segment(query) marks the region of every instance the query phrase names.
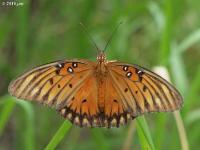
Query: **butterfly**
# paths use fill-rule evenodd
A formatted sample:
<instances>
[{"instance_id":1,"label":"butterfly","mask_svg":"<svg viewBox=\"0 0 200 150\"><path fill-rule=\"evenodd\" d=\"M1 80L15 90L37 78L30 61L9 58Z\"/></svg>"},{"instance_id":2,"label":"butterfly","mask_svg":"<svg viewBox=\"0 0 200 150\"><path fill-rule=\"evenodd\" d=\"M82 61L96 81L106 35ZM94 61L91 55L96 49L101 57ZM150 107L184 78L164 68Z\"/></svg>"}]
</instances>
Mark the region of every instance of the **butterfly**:
<instances>
[{"instance_id":1,"label":"butterfly","mask_svg":"<svg viewBox=\"0 0 200 150\"><path fill-rule=\"evenodd\" d=\"M58 61L37 67L25 73L9 84L9 93L17 98L26 100L35 101L55 109L63 117L71 121L72 123L81 127L118 127L125 124L140 115L151 112L163 112L174 111L182 107L183 100L179 92L167 81L158 75L148 70L137 65L133 65L116 61L107 61L105 55L105 51L99 51L96 62L76 59Z\"/></svg>"}]
</instances>

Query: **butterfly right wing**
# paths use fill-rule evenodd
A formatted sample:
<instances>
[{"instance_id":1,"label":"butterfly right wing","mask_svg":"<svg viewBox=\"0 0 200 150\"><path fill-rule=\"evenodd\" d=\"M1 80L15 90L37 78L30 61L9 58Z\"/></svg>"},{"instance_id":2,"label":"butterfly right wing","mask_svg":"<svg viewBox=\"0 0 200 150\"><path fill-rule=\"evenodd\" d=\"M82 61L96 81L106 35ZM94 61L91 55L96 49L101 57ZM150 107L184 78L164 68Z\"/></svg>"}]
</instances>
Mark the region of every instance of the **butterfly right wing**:
<instances>
[{"instance_id":1,"label":"butterfly right wing","mask_svg":"<svg viewBox=\"0 0 200 150\"><path fill-rule=\"evenodd\" d=\"M124 101L124 96L121 94L119 86L115 84L115 82L112 77L108 74L107 75L105 89L105 97L104 117L102 120L102 122L104 126L109 128L112 127L118 127L127 123L131 118L131 113L127 110L129 110L128 105L126 101Z\"/></svg>"},{"instance_id":2,"label":"butterfly right wing","mask_svg":"<svg viewBox=\"0 0 200 150\"><path fill-rule=\"evenodd\" d=\"M114 82L119 88L119 90L124 97L124 99L123 100L127 102L130 109L129 109L132 114L132 116L136 117L139 115L149 112L161 112L174 111L180 108L181 108L182 104L183 104L183 100L179 92L168 82L164 79L158 75L148 70L143 68L136 65L132 65L118 62L111 62L109 65L110 72L110 76L112 76Z\"/></svg>"}]
</instances>

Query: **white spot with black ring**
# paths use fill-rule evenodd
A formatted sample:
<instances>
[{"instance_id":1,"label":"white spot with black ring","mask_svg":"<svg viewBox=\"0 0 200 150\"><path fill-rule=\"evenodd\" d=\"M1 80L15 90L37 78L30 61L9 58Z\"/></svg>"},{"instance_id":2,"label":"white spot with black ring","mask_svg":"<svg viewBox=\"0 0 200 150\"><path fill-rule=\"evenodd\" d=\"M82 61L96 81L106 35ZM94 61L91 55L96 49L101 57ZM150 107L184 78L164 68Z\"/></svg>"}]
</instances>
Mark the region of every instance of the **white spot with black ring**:
<instances>
[{"instance_id":1,"label":"white spot with black ring","mask_svg":"<svg viewBox=\"0 0 200 150\"><path fill-rule=\"evenodd\" d=\"M132 76L132 72L127 72L126 76L129 78Z\"/></svg>"},{"instance_id":2,"label":"white spot with black ring","mask_svg":"<svg viewBox=\"0 0 200 150\"><path fill-rule=\"evenodd\" d=\"M70 67L68 67L67 70L69 73L73 73L74 72L72 68Z\"/></svg>"},{"instance_id":3,"label":"white spot with black ring","mask_svg":"<svg viewBox=\"0 0 200 150\"><path fill-rule=\"evenodd\" d=\"M143 72L140 70L136 73L141 74Z\"/></svg>"},{"instance_id":4,"label":"white spot with black ring","mask_svg":"<svg viewBox=\"0 0 200 150\"><path fill-rule=\"evenodd\" d=\"M124 66L123 69L124 71L128 71L128 66Z\"/></svg>"},{"instance_id":5,"label":"white spot with black ring","mask_svg":"<svg viewBox=\"0 0 200 150\"><path fill-rule=\"evenodd\" d=\"M59 68L62 68L63 66L63 64L59 64L61 63L57 64L58 69Z\"/></svg>"},{"instance_id":6,"label":"white spot with black ring","mask_svg":"<svg viewBox=\"0 0 200 150\"><path fill-rule=\"evenodd\" d=\"M73 68L75 68L79 65L75 62L73 62L72 65Z\"/></svg>"}]
</instances>

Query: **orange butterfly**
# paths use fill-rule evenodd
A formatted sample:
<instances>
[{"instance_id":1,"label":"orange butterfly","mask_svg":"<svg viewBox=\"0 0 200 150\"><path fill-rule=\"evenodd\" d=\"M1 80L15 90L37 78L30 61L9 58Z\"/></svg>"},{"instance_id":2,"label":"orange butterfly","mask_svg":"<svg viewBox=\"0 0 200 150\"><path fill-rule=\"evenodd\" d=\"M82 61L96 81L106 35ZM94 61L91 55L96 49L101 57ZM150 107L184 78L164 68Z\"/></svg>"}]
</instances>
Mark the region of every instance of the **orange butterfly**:
<instances>
[{"instance_id":1,"label":"orange butterfly","mask_svg":"<svg viewBox=\"0 0 200 150\"><path fill-rule=\"evenodd\" d=\"M94 62L86 60L78 60L76 59L59 61L47 64L36 68L24 74L9 84L9 93L17 98L36 101L54 108L65 118L71 121L72 123L82 127L118 127L121 125L125 124L130 120L135 118L139 115L149 112L160 112L173 111L179 109L183 102L182 98L179 92L171 85L167 81L156 74L148 70L138 66L116 61L107 61L105 55L104 51L99 51L97 58L97 62Z\"/></svg>"},{"instance_id":2,"label":"orange butterfly","mask_svg":"<svg viewBox=\"0 0 200 150\"><path fill-rule=\"evenodd\" d=\"M182 106L183 100L179 92L163 78L152 72L136 65L133 65L116 61L107 61L105 55L105 51L113 35L121 23L120 23L114 31L106 45L104 51L98 49L98 47L89 34L88 35L98 52L97 58L97 62L94 62L86 60L78 60L78 59L58 61L38 67L24 74L9 84L9 93L17 98L36 101L54 108L65 118L71 121L72 123L82 127L118 127L125 124L130 120L135 118L139 115L149 112L160 112L173 111L178 109ZM84 25L80 23L84 30L88 33Z\"/></svg>"}]
</instances>

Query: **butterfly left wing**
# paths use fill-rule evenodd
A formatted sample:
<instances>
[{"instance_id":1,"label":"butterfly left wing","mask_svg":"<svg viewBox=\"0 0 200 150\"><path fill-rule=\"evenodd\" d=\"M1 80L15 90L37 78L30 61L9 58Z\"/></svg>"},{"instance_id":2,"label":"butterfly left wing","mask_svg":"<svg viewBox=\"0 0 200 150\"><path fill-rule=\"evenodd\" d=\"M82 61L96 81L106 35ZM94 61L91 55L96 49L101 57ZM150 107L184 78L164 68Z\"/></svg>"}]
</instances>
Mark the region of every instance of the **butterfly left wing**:
<instances>
[{"instance_id":1,"label":"butterfly left wing","mask_svg":"<svg viewBox=\"0 0 200 150\"><path fill-rule=\"evenodd\" d=\"M99 111L97 101L97 86L96 79L94 76L94 71L96 64L92 62L84 60L68 60L64 61L60 61L41 66L29 71L15 80L10 83L9 88L9 93L13 96L18 98L32 101L36 101L54 108L59 112L61 116L69 120L73 123L79 126L86 126L90 127L95 126L103 126L99 117Z\"/></svg>"},{"instance_id":2,"label":"butterfly left wing","mask_svg":"<svg viewBox=\"0 0 200 150\"><path fill-rule=\"evenodd\" d=\"M40 66L33 69L29 71L10 83L9 88L9 93L13 96L17 97L18 98L32 101L36 101L43 104L56 108L58 108L69 99L68 97L79 88L80 88L80 86L89 75L92 74L92 65L89 65L88 61L78 60L65 60L63 61L59 61Z\"/></svg>"},{"instance_id":3,"label":"butterfly left wing","mask_svg":"<svg viewBox=\"0 0 200 150\"><path fill-rule=\"evenodd\" d=\"M123 101L128 104L129 110L128 112L131 112L132 118L137 117L137 116L146 112L158 112L173 111L179 109L182 105L183 101L181 96L179 92L168 82L164 79L158 75L148 70L143 68L136 65L124 64L125 63L115 62L109 62L107 65L110 75L113 79L114 84L118 87L121 92L121 94L124 98Z\"/></svg>"}]
</instances>

